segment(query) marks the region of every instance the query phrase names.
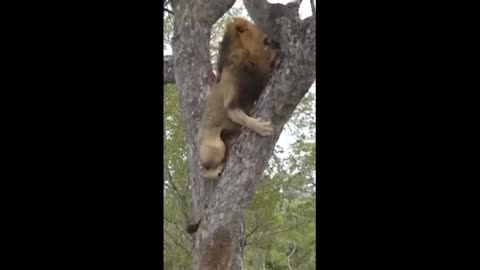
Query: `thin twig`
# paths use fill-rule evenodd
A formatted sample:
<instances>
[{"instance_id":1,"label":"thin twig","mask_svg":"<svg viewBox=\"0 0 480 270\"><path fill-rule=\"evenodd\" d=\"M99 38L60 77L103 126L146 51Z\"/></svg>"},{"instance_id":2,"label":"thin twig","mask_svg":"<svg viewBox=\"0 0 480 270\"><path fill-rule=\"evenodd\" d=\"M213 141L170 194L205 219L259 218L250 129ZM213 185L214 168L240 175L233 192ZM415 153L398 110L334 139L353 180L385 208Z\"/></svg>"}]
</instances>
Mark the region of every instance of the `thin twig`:
<instances>
[{"instance_id":1,"label":"thin twig","mask_svg":"<svg viewBox=\"0 0 480 270\"><path fill-rule=\"evenodd\" d=\"M190 238L188 233L179 227L177 224L170 220L165 217L163 219L171 224L173 224L174 225L176 229L186 236L187 239L191 242L193 242L193 239Z\"/></svg>"},{"instance_id":2,"label":"thin twig","mask_svg":"<svg viewBox=\"0 0 480 270\"><path fill-rule=\"evenodd\" d=\"M294 253L296 249L296 245L294 239L293 242L294 246L292 251L290 255L289 255L287 260L288 266L290 270L294 270L293 269L290 264L290 259L291 257Z\"/></svg>"},{"instance_id":3,"label":"thin twig","mask_svg":"<svg viewBox=\"0 0 480 270\"><path fill-rule=\"evenodd\" d=\"M248 243L247 242L245 246L250 245L256 245L257 243L264 242L263 238L264 239L266 237L270 237L273 235L289 231L297 228L303 225L307 224L313 220L314 219L309 219L304 222L296 224L290 227L280 230L269 233L265 233L259 240L255 242Z\"/></svg>"},{"instance_id":4,"label":"thin twig","mask_svg":"<svg viewBox=\"0 0 480 270\"><path fill-rule=\"evenodd\" d=\"M166 11L172 15L174 15L174 13L168 9L166 8L164 8L164 11Z\"/></svg>"},{"instance_id":5,"label":"thin twig","mask_svg":"<svg viewBox=\"0 0 480 270\"><path fill-rule=\"evenodd\" d=\"M257 225L252 231L245 236L245 242L248 238L248 237L252 235L256 230L260 228L261 227Z\"/></svg>"},{"instance_id":6,"label":"thin twig","mask_svg":"<svg viewBox=\"0 0 480 270\"><path fill-rule=\"evenodd\" d=\"M172 239L175 244L184 250L186 254L190 257L192 257L192 256L188 250L182 245L179 243L178 242L175 237L174 237L166 230L163 231Z\"/></svg>"},{"instance_id":7,"label":"thin twig","mask_svg":"<svg viewBox=\"0 0 480 270\"><path fill-rule=\"evenodd\" d=\"M299 257L297 257L298 264L297 265L297 269L300 269L300 265L301 266L306 263L310 261L305 258L312 254L309 252L305 252L304 254Z\"/></svg>"},{"instance_id":8,"label":"thin twig","mask_svg":"<svg viewBox=\"0 0 480 270\"><path fill-rule=\"evenodd\" d=\"M186 194L180 192L180 191L175 184L173 180L173 178L169 169L168 170L168 166L165 167L167 181L173 189L174 193L175 193L177 198L179 198L181 204L183 204L183 208L181 210L184 216L185 220L189 221L188 220L188 213L187 213L189 208L188 207L187 201Z\"/></svg>"}]
</instances>

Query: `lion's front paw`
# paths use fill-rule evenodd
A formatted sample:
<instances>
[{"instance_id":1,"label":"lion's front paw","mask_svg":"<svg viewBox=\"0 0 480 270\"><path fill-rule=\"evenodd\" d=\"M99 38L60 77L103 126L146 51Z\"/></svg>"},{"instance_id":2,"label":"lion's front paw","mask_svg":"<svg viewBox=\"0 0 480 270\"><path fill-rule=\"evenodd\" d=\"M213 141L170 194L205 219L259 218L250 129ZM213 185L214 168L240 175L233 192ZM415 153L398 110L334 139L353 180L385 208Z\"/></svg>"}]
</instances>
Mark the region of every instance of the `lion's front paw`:
<instances>
[{"instance_id":1,"label":"lion's front paw","mask_svg":"<svg viewBox=\"0 0 480 270\"><path fill-rule=\"evenodd\" d=\"M255 132L262 136L272 136L273 134L273 127L271 123L272 122L268 122L261 119L256 119L257 121L255 127Z\"/></svg>"}]
</instances>

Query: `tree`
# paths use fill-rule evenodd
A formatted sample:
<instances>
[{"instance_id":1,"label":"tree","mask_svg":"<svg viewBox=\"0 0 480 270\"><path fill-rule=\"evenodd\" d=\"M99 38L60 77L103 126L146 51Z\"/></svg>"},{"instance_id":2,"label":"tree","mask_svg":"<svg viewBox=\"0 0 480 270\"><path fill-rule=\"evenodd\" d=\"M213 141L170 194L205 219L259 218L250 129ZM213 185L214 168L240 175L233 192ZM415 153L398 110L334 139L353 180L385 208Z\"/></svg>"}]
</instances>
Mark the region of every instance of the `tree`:
<instances>
[{"instance_id":1,"label":"tree","mask_svg":"<svg viewBox=\"0 0 480 270\"><path fill-rule=\"evenodd\" d=\"M196 136L206 94L214 80L210 58L209 48L212 25L233 6L235 0L176 0L172 2L174 32L172 38L173 57L164 59L164 77L166 83L175 83L179 96L181 113L184 124L187 159L188 182L192 197L194 220L202 219L199 230L195 236L195 246L193 254L193 269L242 269L245 238L243 215L253 197L257 186L272 154L276 143L285 124L315 79L315 20L313 16L302 21L298 17L298 3L286 5L270 4L263 0L245 0L244 3L253 21L272 38L280 42L285 57L280 68L274 75L252 111L253 116L271 120L275 127L274 137L260 137L247 130L243 131L232 149L223 174L217 187L213 187L211 182L202 178L197 154Z\"/></svg>"}]
</instances>

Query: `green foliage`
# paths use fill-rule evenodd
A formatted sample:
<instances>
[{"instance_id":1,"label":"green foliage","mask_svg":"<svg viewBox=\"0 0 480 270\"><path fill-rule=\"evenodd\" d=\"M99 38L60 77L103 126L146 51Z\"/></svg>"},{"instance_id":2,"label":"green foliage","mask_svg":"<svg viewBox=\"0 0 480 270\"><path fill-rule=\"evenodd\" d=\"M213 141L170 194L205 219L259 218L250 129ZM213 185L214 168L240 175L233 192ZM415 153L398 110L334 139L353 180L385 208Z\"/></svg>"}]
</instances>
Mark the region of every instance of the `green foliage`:
<instances>
[{"instance_id":1,"label":"green foliage","mask_svg":"<svg viewBox=\"0 0 480 270\"><path fill-rule=\"evenodd\" d=\"M189 269L191 266L191 254L192 244L191 237L184 230L187 220L187 214L190 210L190 192L186 178L186 149L183 124L180 113L177 91L175 85L165 85L164 89L164 177L165 181L164 186L164 258L165 262L171 262L175 269Z\"/></svg>"},{"instance_id":2,"label":"green foliage","mask_svg":"<svg viewBox=\"0 0 480 270\"><path fill-rule=\"evenodd\" d=\"M286 143L276 146L274 154L253 199L245 213L245 225L247 238L244 253L244 262L247 269L289 269L288 265L297 270L315 269L315 195L315 155L316 151L315 136L315 93L313 88L304 98L292 116L284 131L292 138ZM180 112L177 90L174 85L166 85L163 90L164 94L164 166L165 170L164 211L164 261L175 269L191 269L192 238L184 230L191 208L191 191L187 181L186 147L185 143L184 126ZM236 4L230 11L216 23L212 29L212 39L211 43L212 61L216 60L217 47L222 37L224 24L233 15L246 17L244 8ZM173 29L172 17L164 18L164 42L169 45Z\"/></svg>"},{"instance_id":3,"label":"green foliage","mask_svg":"<svg viewBox=\"0 0 480 270\"><path fill-rule=\"evenodd\" d=\"M173 17L170 13L166 12L164 12L164 17L163 36L163 40L164 48L166 48L170 47L171 43L171 38L173 34ZM167 8L171 10L171 6L169 4Z\"/></svg>"}]
</instances>

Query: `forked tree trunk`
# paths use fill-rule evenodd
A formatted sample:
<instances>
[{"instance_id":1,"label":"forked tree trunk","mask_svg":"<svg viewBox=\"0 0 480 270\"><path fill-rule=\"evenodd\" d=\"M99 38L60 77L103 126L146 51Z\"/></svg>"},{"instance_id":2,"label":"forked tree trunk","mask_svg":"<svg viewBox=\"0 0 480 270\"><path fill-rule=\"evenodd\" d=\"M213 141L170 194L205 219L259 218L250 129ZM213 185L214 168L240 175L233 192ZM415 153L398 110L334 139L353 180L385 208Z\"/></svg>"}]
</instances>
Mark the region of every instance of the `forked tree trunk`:
<instances>
[{"instance_id":1,"label":"forked tree trunk","mask_svg":"<svg viewBox=\"0 0 480 270\"><path fill-rule=\"evenodd\" d=\"M206 96L214 79L210 60L209 45L211 26L234 4L235 0L172 0L174 16L174 34L172 39L174 80L179 92L180 108L185 125L188 165L188 180L191 186L192 194L194 220L203 219L195 237L195 243L193 261L193 269L210 270L243 270L243 249L244 235L243 214L253 196L260 178L267 165L284 125L315 79L315 22L312 17L303 21L298 18L298 5L286 6L268 3L264 0L244 0L245 5L255 23L264 31L279 42L285 55L279 70L277 70L251 113L255 118L259 116L266 120L271 120L275 127L274 137L261 137L248 130L243 131L231 150L228 162L218 185L214 190L213 183L202 178L197 152L196 136ZM171 69L164 67L165 78L172 80ZM172 59L164 58L164 64L171 65Z\"/></svg>"}]
</instances>

